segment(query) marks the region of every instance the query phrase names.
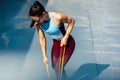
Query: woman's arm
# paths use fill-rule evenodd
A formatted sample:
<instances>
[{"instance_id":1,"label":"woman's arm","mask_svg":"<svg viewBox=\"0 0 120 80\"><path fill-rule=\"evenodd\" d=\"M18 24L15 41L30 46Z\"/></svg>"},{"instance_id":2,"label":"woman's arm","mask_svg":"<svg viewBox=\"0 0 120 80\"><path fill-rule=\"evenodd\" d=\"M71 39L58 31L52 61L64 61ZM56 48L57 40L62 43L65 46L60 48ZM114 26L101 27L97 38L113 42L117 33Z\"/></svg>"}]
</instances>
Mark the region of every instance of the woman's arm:
<instances>
[{"instance_id":1,"label":"woman's arm","mask_svg":"<svg viewBox=\"0 0 120 80\"><path fill-rule=\"evenodd\" d=\"M60 46L66 45L67 44L67 40L73 28L75 21L73 18L67 15L60 13L55 13L56 17L56 23L57 21L59 26L60 23L67 23L68 25L67 30L66 28L66 33L62 39L61 41L61 45Z\"/></svg>"},{"instance_id":2,"label":"woman's arm","mask_svg":"<svg viewBox=\"0 0 120 80\"><path fill-rule=\"evenodd\" d=\"M68 23L68 25L65 36L64 36L67 40L73 28L75 21L72 17L68 16L63 14L63 16L61 13L61 17L60 22L64 23Z\"/></svg>"},{"instance_id":3,"label":"woman's arm","mask_svg":"<svg viewBox=\"0 0 120 80\"><path fill-rule=\"evenodd\" d=\"M40 44L41 47L44 60L43 61L45 64L49 62L48 61L46 53L46 39L44 33L39 26L40 25L36 25L36 28L38 33Z\"/></svg>"}]
</instances>

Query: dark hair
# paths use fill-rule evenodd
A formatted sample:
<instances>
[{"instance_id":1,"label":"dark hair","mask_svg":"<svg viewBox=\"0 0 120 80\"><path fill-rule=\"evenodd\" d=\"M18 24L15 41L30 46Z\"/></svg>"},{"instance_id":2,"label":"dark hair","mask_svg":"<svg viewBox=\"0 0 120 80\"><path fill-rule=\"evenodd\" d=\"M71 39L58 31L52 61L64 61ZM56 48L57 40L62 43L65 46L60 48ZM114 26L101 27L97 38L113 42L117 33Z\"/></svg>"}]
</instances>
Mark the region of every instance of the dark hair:
<instances>
[{"instance_id":1,"label":"dark hair","mask_svg":"<svg viewBox=\"0 0 120 80\"><path fill-rule=\"evenodd\" d=\"M31 7L29 11L29 16L33 16L38 15L38 16L42 15L42 14L45 10L44 6L38 1L35 1L33 5Z\"/></svg>"},{"instance_id":2,"label":"dark hair","mask_svg":"<svg viewBox=\"0 0 120 80\"><path fill-rule=\"evenodd\" d=\"M46 12L44 7L39 1L35 1L33 5L31 7L29 11L29 16L37 16L35 15L40 16L41 16L44 11ZM34 25L35 21L33 19L30 26L32 28Z\"/></svg>"},{"instance_id":3,"label":"dark hair","mask_svg":"<svg viewBox=\"0 0 120 80\"><path fill-rule=\"evenodd\" d=\"M35 22L33 19L30 25L30 29L31 28L34 26Z\"/></svg>"}]
</instances>

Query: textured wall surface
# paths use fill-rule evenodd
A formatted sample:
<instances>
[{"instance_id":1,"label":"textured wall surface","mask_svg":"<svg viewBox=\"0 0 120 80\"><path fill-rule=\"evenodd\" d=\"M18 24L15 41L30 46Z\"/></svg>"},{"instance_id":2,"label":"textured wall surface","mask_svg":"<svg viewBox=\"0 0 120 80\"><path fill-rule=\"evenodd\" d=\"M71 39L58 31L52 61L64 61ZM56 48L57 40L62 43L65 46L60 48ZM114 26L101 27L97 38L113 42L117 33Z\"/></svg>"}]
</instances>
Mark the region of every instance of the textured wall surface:
<instances>
[{"instance_id":1,"label":"textured wall surface","mask_svg":"<svg viewBox=\"0 0 120 80\"><path fill-rule=\"evenodd\" d=\"M73 30L71 34L75 38L76 44L75 50L71 58L65 68L67 76L68 76L69 80L120 80L120 75L119 77L120 71L120 17L120 8L119 10L120 4L120 0L39 0L45 7L47 11L56 11L64 13L69 15L73 17L74 18L76 22ZM35 28L30 29L29 26L31 21L29 17L28 16L28 12L31 5L33 4L34 0L0 0L0 80L48 80L45 66L43 63L41 50L39 44L38 36ZM54 70L52 69L51 64L51 53L52 39L46 33L47 41L47 53L49 61L49 68L50 70L51 80L55 80L56 79Z\"/></svg>"}]
</instances>

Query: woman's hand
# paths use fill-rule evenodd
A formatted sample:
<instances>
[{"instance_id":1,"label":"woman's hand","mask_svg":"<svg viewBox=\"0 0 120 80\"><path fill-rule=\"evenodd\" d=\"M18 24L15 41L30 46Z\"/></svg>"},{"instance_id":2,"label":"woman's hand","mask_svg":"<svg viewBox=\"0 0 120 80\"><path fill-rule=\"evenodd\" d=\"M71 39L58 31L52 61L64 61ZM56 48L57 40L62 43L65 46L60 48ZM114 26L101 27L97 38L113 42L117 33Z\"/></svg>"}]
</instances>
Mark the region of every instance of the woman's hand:
<instances>
[{"instance_id":1,"label":"woman's hand","mask_svg":"<svg viewBox=\"0 0 120 80\"><path fill-rule=\"evenodd\" d=\"M63 46L67 45L67 38L63 37L61 40L60 46L62 47Z\"/></svg>"},{"instance_id":2,"label":"woman's hand","mask_svg":"<svg viewBox=\"0 0 120 80\"><path fill-rule=\"evenodd\" d=\"M40 23L36 22L35 21L34 26L39 26L39 24Z\"/></svg>"},{"instance_id":3,"label":"woman's hand","mask_svg":"<svg viewBox=\"0 0 120 80\"><path fill-rule=\"evenodd\" d=\"M45 56L43 60L44 65L45 64L48 64L48 58Z\"/></svg>"}]
</instances>

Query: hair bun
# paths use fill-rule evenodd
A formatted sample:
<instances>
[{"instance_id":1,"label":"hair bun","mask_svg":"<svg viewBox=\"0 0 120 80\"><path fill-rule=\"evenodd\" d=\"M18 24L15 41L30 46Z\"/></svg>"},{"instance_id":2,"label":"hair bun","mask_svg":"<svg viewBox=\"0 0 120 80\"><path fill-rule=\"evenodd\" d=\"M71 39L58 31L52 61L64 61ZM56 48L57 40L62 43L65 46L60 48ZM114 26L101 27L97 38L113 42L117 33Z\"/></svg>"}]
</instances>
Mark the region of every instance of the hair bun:
<instances>
[{"instance_id":1,"label":"hair bun","mask_svg":"<svg viewBox=\"0 0 120 80\"><path fill-rule=\"evenodd\" d=\"M33 6L33 10L38 10L39 8L39 6L35 5L37 6Z\"/></svg>"},{"instance_id":2,"label":"hair bun","mask_svg":"<svg viewBox=\"0 0 120 80\"><path fill-rule=\"evenodd\" d=\"M39 5L39 1L35 1L33 5L35 7L37 7Z\"/></svg>"},{"instance_id":3,"label":"hair bun","mask_svg":"<svg viewBox=\"0 0 120 80\"><path fill-rule=\"evenodd\" d=\"M33 8L34 10L38 10L39 8L39 3L40 5L39 1L35 1L34 5L33 3Z\"/></svg>"}]
</instances>

